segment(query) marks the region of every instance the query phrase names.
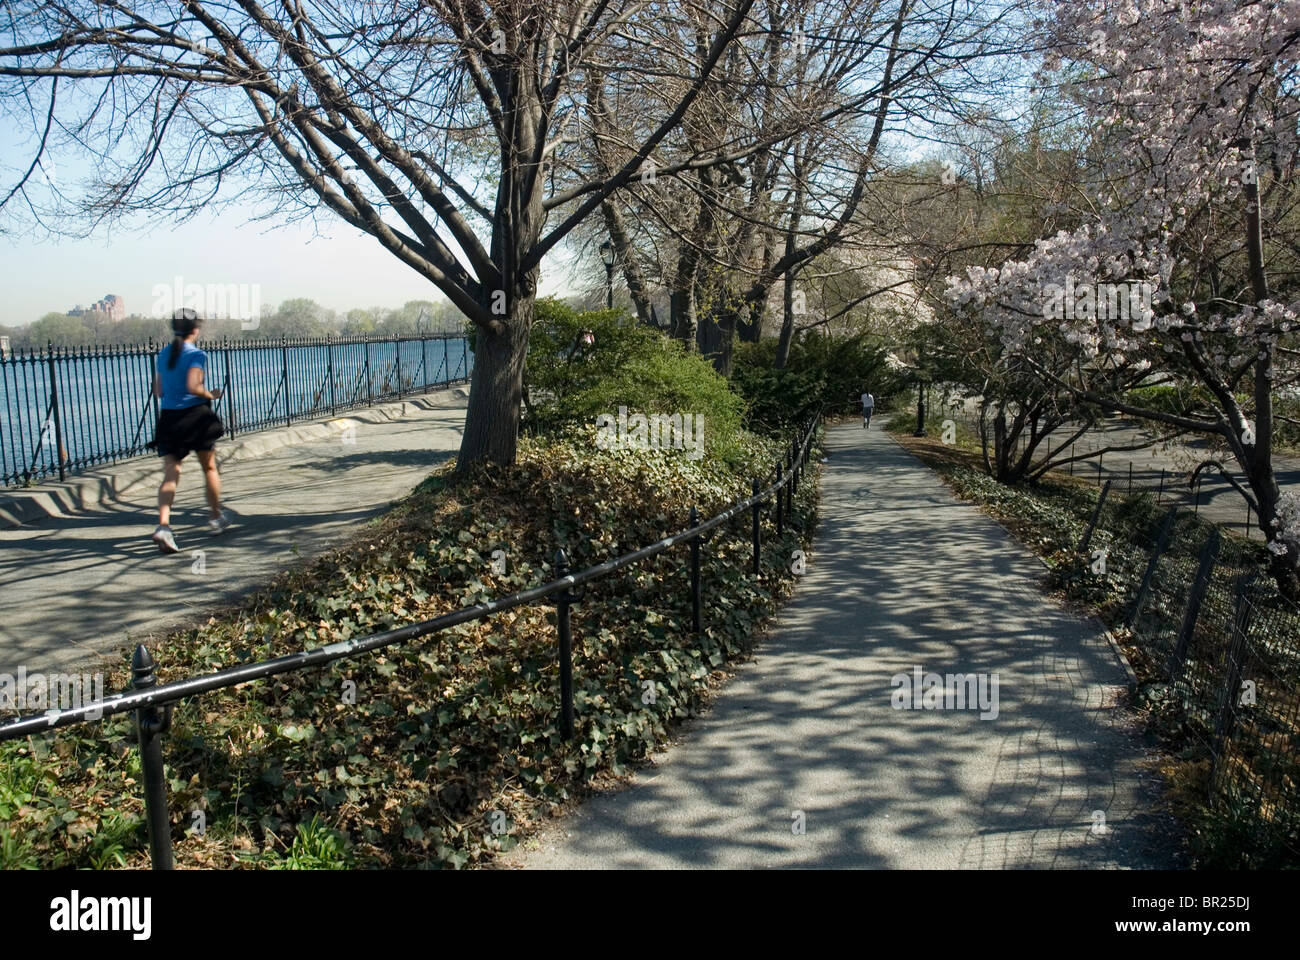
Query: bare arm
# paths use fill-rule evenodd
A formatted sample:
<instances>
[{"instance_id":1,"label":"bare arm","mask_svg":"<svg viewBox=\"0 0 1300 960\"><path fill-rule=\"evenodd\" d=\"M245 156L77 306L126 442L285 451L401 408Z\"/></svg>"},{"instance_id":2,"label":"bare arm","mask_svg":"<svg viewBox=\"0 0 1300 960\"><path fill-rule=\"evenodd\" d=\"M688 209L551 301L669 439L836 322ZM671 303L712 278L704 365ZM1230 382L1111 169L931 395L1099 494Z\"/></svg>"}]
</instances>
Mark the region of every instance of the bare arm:
<instances>
[{"instance_id":1,"label":"bare arm","mask_svg":"<svg viewBox=\"0 0 1300 960\"><path fill-rule=\"evenodd\" d=\"M222 390L210 391L204 386L205 373L203 368L197 365L189 368L187 372L187 391L191 394L212 400L219 399L222 394Z\"/></svg>"}]
</instances>

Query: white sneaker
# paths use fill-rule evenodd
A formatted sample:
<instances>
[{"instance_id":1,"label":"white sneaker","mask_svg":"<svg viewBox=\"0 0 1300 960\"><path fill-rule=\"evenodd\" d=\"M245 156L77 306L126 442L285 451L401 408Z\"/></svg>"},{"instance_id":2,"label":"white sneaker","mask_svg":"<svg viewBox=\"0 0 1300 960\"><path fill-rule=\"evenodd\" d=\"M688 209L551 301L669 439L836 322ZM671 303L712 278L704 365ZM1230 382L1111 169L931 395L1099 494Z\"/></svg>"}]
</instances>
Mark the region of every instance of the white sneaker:
<instances>
[{"instance_id":1,"label":"white sneaker","mask_svg":"<svg viewBox=\"0 0 1300 960\"><path fill-rule=\"evenodd\" d=\"M153 533L151 538L162 553L169 554L178 552L179 548L169 527L160 524Z\"/></svg>"},{"instance_id":2,"label":"white sneaker","mask_svg":"<svg viewBox=\"0 0 1300 960\"><path fill-rule=\"evenodd\" d=\"M208 531L214 535L218 535L224 533L231 526L231 521L228 515L224 511L216 517L209 520L207 524Z\"/></svg>"}]
</instances>

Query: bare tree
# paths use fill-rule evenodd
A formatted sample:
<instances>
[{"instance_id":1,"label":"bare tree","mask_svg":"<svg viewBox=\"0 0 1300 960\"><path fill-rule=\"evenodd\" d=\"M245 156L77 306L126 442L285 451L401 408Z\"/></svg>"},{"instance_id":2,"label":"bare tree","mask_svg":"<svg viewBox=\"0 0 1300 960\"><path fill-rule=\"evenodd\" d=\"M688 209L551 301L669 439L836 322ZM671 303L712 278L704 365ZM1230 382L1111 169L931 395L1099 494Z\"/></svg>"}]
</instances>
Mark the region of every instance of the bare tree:
<instances>
[{"instance_id":1,"label":"bare tree","mask_svg":"<svg viewBox=\"0 0 1300 960\"><path fill-rule=\"evenodd\" d=\"M28 189L43 157L60 148L73 148L97 162L97 179L71 206L78 225L138 212L183 217L254 193L268 204L267 217L334 215L367 234L444 293L476 326L475 370L458 466L515 459L525 355L542 259L634 176L685 116L745 23L754 0L663 4L626 0L396 0L359 4L325 0L136 2L16 0L6 5L6 40L0 48L0 100L38 135L31 165L4 197L5 206L22 199L45 222ZM561 156L573 147L564 125L577 112L590 71L660 106L633 150L583 180L556 178L574 167ZM704 47L683 58L674 39L685 33L707 37Z\"/></svg>"}]
</instances>

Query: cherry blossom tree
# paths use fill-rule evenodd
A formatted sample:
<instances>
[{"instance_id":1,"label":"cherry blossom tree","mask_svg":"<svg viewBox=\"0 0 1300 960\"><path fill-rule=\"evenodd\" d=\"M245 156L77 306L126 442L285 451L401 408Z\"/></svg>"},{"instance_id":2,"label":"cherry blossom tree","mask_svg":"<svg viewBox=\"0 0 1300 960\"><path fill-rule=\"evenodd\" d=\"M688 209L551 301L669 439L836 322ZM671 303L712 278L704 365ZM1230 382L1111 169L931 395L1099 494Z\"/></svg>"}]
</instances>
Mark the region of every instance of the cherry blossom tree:
<instances>
[{"instance_id":1,"label":"cherry blossom tree","mask_svg":"<svg viewBox=\"0 0 1300 960\"><path fill-rule=\"evenodd\" d=\"M1224 455L1208 457L1196 470L1220 470L1256 511L1272 552L1278 585L1294 594L1300 585L1300 498L1278 486L1273 467L1273 405L1275 393L1297 382L1297 247L1293 235L1297 152L1297 55L1300 51L1300 0L1072 2L1048 2L1042 26L1050 51L1042 73L1074 98L1095 132L1090 152L1097 162L1095 186L1079 226L1036 241L1031 252L991 269L973 267L949 280L949 302L960 314L997 332L1009 355L1082 400L1216 439ZM1140 406L1117 381L1117 370L1147 369L1147 383L1195 383L1213 397L1213 404L1185 414ZM1057 335L1074 346L1076 363L1065 376L1035 363L1035 351Z\"/></svg>"}]
</instances>

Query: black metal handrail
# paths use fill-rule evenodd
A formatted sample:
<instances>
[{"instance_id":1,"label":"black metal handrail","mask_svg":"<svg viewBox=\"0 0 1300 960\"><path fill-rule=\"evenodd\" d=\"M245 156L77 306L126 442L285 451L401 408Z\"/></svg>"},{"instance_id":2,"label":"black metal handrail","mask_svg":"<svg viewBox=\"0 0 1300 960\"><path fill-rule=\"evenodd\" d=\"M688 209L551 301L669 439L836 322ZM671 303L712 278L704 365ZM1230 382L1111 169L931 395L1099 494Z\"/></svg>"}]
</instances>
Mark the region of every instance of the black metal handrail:
<instances>
[{"instance_id":1,"label":"black metal handrail","mask_svg":"<svg viewBox=\"0 0 1300 960\"><path fill-rule=\"evenodd\" d=\"M161 685L155 683L153 661L144 645L137 645L133 658L133 689L83 705L20 718L0 725L1 742L135 710L145 776L145 795L153 861L157 868L171 867L170 822L166 809L161 757L157 738L170 727L170 706L179 700L265 678L328 664L436 633L452 627L557 595L557 628L561 637L562 733L565 740L572 737L573 708L571 674L568 606L580 598L575 588L687 542L691 547L694 631L700 630L700 546L711 532L749 509L753 512L754 571L759 572L759 507L776 493L777 530L782 529L781 502L791 503L800 481L821 416L820 408L791 443L787 462L775 464L776 480L762 490L758 478L753 479L753 494L711 518L640 549L497 600L471 606L438 617L363 637L304 650L267 660L225 668L209 674ZM564 551L557 551L556 572L568 569ZM697 508L691 507L692 522L697 516Z\"/></svg>"}]
</instances>

